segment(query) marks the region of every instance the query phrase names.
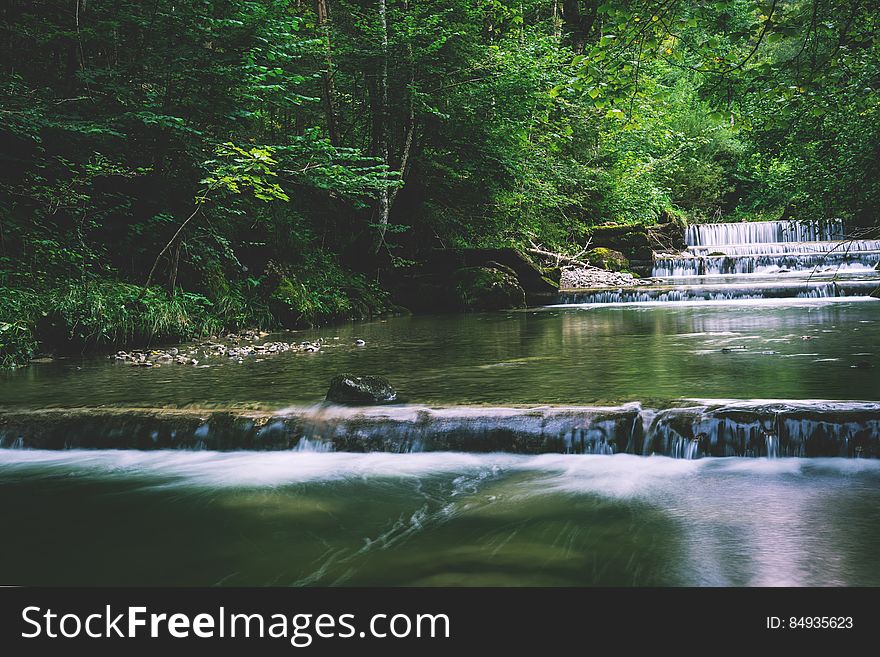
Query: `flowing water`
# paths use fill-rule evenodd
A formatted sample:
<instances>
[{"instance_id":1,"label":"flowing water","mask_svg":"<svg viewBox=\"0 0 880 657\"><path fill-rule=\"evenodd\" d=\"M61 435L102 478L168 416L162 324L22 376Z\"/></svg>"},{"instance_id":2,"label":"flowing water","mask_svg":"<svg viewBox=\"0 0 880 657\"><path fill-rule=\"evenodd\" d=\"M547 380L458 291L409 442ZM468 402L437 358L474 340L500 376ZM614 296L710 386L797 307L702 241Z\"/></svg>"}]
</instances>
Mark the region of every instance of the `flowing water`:
<instances>
[{"instance_id":1,"label":"flowing water","mask_svg":"<svg viewBox=\"0 0 880 657\"><path fill-rule=\"evenodd\" d=\"M775 274L797 272L815 274L861 273L870 275L880 262L880 239L847 239L843 223L838 220L824 222L806 222L780 221L745 223L725 223L688 226L686 233L687 250L679 255L662 255L655 260L653 276L675 278L697 276L731 274Z\"/></svg>"},{"instance_id":2,"label":"flowing water","mask_svg":"<svg viewBox=\"0 0 880 657\"><path fill-rule=\"evenodd\" d=\"M880 585L875 553L880 540L880 461L843 459L705 459L687 462L663 457L477 454L379 454L142 452L118 451L76 452L13 451L5 454L0 476L4 538L0 543L0 581L32 584L199 585Z\"/></svg>"},{"instance_id":3,"label":"flowing water","mask_svg":"<svg viewBox=\"0 0 880 657\"><path fill-rule=\"evenodd\" d=\"M686 243L690 246L721 246L733 244L758 243L776 243L843 240L846 234L843 222L838 219L821 222L817 221L805 222L783 220L777 221L697 224L688 226L685 233Z\"/></svg>"},{"instance_id":4,"label":"flowing water","mask_svg":"<svg viewBox=\"0 0 880 657\"><path fill-rule=\"evenodd\" d=\"M687 253L656 260L667 283L643 288L563 292L553 305L518 312L399 318L277 335L285 341L326 339L322 351L243 358L201 357L199 365L137 368L99 357L65 358L0 375L1 584L224 585L880 585L880 316L880 301L868 297L880 283L870 266L878 257L880 243L846 241L843 224L763 223L690 227ZM330 378L342 372L385 375L398 389L401 404L367 410L320 406Z\"/></svg>"}]
</instances>

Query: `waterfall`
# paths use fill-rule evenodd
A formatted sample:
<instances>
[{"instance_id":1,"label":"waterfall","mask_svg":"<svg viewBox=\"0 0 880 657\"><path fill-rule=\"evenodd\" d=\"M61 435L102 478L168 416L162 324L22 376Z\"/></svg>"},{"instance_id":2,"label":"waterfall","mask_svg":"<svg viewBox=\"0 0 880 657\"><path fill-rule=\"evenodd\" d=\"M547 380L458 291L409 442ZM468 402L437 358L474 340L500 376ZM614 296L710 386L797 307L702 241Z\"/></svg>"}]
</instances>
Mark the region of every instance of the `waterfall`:
<instances>
[{"instance_id":1,"label":"waterfall","mask_svg":"<svg viewBox=\"0 0 880 657\"><path fill-rule=\"evenodd\" d=\"M802 254L742 255L666 257L659 258L654 262L653 277L689 277L709 275L770 274L790 271L810 271L859 272L870 273L880 262L880 250L875 251L856 251L850 253L839 251L823 254L812 253Z\"/></svg>"},{"instance_id":2,"label":"waterfall","mask_svg":"<svg viewBox=\"0 0 880 657\"><path fill-rule=\"evenodd\" d=\"M686 232L687 249L679 255L656 254L652 276L663 278L681 278L709 276L753 275L773 275L797 272L874 275L874 269L880 265L880 239L845 240L845 227L841 220L836 219L823 222L783 221L706 224L690 225Z\"/></svg>"},{"instance_id":3,"label":"waterfall","mask_svg":"<svg viewBox=\"0 0 880 657\"><path fill-rule=\"evenodd\" d=\"M692 256L709 256L713 254L731 256L768 255L817 254L846 254L851 255L869 251L880 252L880 240L872 239L868 240L852 240L844 242L825 241L790 243L760 243L705 246L689 246L683 255Z\"/></svg>"},{"instance_id":4,"label":"waterfall","mask_svg":"<svg viewBox=\"0 0 880 657\"><path fill-rule=\"evenodd\" d=\"M686 243L690 246L708 246L738 244L800 242L842 240L845 235L843 222L839 218L825 221L778 221L700 224L688 226L686 234Z\"/></svg>"}]
</instances>

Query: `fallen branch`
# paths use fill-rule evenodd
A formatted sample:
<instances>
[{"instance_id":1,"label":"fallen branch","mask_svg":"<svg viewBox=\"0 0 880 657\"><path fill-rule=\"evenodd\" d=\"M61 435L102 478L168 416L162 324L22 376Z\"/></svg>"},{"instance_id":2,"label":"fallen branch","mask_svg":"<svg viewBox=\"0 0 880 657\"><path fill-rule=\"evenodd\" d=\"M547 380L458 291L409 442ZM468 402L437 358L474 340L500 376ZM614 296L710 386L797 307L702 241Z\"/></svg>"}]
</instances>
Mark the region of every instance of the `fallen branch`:
<instances>
[{"instance_id":1,"label":"fallen branch","mask_svg":"<svg viewBox=\"0 0 880 657\"><path fill-rule=\"evenodd\" d=\"M580 260L580 257L588 251L591 242L591 238L578 253L572 256L561 253L553 252L546 249L532 240L531 241L531 248L528 249L529 252L543 257L555 261L555 267L560 267L563 263L578 266L586 269L597 270L602 269Z\"/></svg>"}]
</instances>

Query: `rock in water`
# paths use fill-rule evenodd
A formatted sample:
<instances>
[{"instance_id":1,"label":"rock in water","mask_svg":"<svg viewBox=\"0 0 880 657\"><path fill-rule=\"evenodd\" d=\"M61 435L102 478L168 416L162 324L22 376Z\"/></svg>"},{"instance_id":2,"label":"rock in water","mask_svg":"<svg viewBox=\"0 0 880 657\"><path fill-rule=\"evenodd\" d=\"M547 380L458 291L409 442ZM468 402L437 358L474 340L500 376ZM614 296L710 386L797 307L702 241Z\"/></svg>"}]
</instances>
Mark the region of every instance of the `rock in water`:
<instances>
[{"instance_id":1,"label":"rock in water","mask_svg":"<svg viewBox=\"0 0 880 657\"><path fill-rule=\"evenodd\" d=\"M333 378L326 396L327 401L345 404L377 404L393 402L397 397L397 393L386 379L376 376L356 376L349 374L343 374Z\"/></svg>"}]
</instances>

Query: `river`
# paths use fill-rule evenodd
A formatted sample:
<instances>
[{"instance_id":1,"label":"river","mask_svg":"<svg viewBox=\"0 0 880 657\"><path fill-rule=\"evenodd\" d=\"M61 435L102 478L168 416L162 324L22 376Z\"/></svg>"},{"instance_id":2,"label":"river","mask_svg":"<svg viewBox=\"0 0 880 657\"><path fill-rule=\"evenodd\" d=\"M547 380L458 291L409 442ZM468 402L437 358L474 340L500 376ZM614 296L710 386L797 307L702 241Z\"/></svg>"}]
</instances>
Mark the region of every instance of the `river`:
<instances>
[{"instance_id":1,"label":"river","mask_svg":"<svg viewBox=\"0 0 880 657\"><path fill-rule=\"evenodd\" d=\"M854 255L816 256L845 231L840 221L822 229L769 222L763 226L724 224L689 229L687 251L656 258L655 271L662 283L630 290L567 291L546 307L481 314L398 317L267 336L263 340L324 342L321 350L231 358L198 354L199 364L137 367L100 356L66 357L0 375L0 524L0 583L60 585L596 585L827 586L880 585L880 311L880 301L867 296L880 282L873 267L880 253L873 242L849 243ZM386 376L399 392L397 404L376 409L346 409L321 404L332 376L345 372Z\"/></svg>"}]
</instances>

